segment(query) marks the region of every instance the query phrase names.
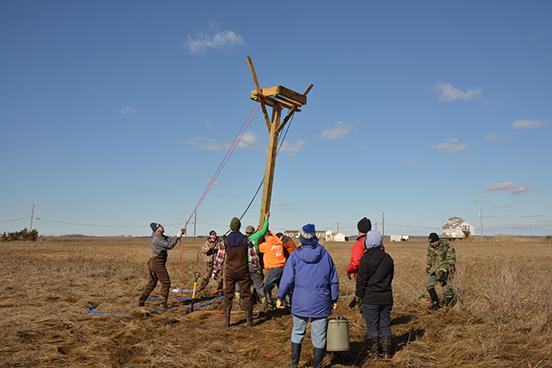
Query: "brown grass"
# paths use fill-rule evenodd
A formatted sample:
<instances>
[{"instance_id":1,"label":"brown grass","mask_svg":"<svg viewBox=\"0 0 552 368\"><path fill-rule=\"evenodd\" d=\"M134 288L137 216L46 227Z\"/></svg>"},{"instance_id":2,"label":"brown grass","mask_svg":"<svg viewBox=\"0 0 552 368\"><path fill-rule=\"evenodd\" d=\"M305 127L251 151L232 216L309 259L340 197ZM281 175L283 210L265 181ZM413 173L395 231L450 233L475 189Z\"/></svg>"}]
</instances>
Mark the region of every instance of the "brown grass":
<instances>
[{"instance_id":1,"label":"brown grass","mask_svg":"<svg viewBox=\"0 0 552 368\"><path fill-rule=\"evenodd\" d=\"M184 315L177 311L160 314L146 314L134 304L147 279L145 262L149 256L149 239L86 238L69 240L49 239L35 243L0 243L1 280L0 285L0 367L252 367L287 366L289 361L289 338L291 323L290 315L278 315L251 329L243 326L243 312L233 313L232 320L238 324L228 330L221 329L222 319L215 306ZM340 304L336 314L349 318L353 351L325 359L326 366L431 367L552 367L552 242L537 238L503 238L497 239L474 240L455 243L458 256L457 291L460 302L450 311L428 312L424 286L425 243L420 240L404 243L387 243L387 249L395 259L396 275L394 286L395 302L392 327L397 350L391 361L365 362L361 353L364 328L360 313L346 308L354 290L354 284L345 277L343 270L350 257L351 243L331 243L327 245L340 271ZM179 248L169 254L169 267L174 287L192 287L192 271L202 271L202 260L197 264L199 240L187 240L184 250L185 272L183 283L179 278ZM97 310L130 313L128 317L90 316L83 309L91 304L100 304ZM303 348L302 365L312 364L310 340Z\"/></svg>"}]
</instances>

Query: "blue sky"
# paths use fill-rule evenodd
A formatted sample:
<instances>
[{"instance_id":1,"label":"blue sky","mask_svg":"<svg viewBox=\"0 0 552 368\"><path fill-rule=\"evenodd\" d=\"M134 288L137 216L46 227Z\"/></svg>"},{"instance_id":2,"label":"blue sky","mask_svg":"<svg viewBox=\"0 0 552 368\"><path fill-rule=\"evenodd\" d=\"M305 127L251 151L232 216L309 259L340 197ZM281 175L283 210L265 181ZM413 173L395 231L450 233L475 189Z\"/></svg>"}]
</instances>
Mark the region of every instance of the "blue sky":
<instances>
[{"instance_id":1,"label":"blue sky","mask_svg":"<svg viewBox=\"0 0 552 368\"><path fill-rule=\"evenodd\" d=\"M349 2L281 1L277 7L264 2L146 2L4 1L0 3L0 124L1 130L0 231L13 231L28 225L32 206L36 202L36 226L42 234L147 235L149 221L166 223L168 232L175 232L188 216L255 103L248 99L253 86L245 56L252 55L262 87L281 84L298 91L313 83L307 106L294 119L277 162L271 221L275 230L292 229L312 221L319 228L355 233L358 219L366 215L379 224L385 211L386 234L424 234L437 229L451 216L460 216L479 226L478 210L482 209L487 234L552 234L552 174L550 169L552 116L552 6L549 1L437 1ZM231 217L242 213L263 176L268 132L259 112L198 212L197 232L224 231ZM254 224L259 218L260 197L243 220Z\"/></svg>"}]
</instances>

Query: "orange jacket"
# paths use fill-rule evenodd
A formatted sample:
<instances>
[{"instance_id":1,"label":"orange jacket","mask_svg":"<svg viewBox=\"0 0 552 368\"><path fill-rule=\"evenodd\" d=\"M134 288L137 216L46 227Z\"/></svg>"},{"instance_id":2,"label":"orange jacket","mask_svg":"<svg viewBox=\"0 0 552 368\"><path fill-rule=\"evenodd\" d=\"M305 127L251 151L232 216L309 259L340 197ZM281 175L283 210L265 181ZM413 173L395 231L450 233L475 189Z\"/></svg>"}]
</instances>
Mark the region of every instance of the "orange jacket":
<instances>
[{"instance_id":1,"label":"orange jacket","mask_svg":"<svg viewBox=\"0 0 552 368\"><path fill-rule=\"evenodd\" d=\"M283 244L279 238L275 234L267 237L265 242L260 244L259 247L260 252L264 254L263 258L264 262L264 268L268 270L273 268L282 267L285 265L286 258L284 257Z\"/></svg>"}]
</instances>

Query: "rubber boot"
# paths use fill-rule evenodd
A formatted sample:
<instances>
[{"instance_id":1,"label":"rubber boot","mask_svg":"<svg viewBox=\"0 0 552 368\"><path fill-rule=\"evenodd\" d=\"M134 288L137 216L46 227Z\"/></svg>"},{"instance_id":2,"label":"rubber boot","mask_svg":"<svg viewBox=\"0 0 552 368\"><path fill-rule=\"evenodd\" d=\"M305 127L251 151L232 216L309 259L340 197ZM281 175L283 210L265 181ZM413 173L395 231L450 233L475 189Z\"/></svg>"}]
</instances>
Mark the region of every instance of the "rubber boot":
<instances>
[{"instance_id":1,"label":"rubber boot","mask_svg":"<svg viewBox=\"0 0 552 368\"><path fill-rule=\"evenodd\" d=\"M298 343L293 343L292 341L291 346L291 368L297 368L299 363L301 351L302 344Z\"/></svg>"},{"instance_id":2,"label":"rubber boot","mask_svg":"<svg viewBox=\"0 0 552 368\"><path fill-rule=\"evenodd\" d=\"M320 368L321 366L321 364L325 354L325 349L323 348L315 348L313 347L314 352L313 367L316 368Z\"/></svg>"},{"instance_id":3,"label":"rubber boot","mask_svg":"<svg viewBox=\"0 0 552 368\"><path fill-rule=\"evenodd\" d=\"M237 304L237 305L241 307L242 303L241 299L241 295L240 292L235 292L234 295L234 300Z\"/></svg>"},{"instance_id":4,"label":"rubber boot","mask_svg":"<svg viewBox=\"0 0 552 368\"><path fill-rule=\"evenodd\" d=\"M391 356L391 337L380 337L379 341L380 343L381 350L381 354L378 356L384 359L389 359Z\"/></svg>"},{"instance_id":5,"label":"rubber boot","mask_svg":"<svg viewBox=\"0 0 552 368\"><path fill-rule=\"evenodd\" d=\"M428 289L428 290L431 300L431 304L430 309L435 310L439 309L440 308L439 299L437 294L434 288Z\"/></svg>"},{"instance_id":6,"label":"rubber boot","mask_svg":"<svg viewBox=\"0 0 552 368\"><path fill-rule=\"evenodd\" d=\"M378 355L378 339L376 338L368 338L367 341L367 352L369 356L367 357L370 359L377 359Z\"/></svg>"},{"instance_id":7,"label":"rubber boot","mask_svg":"<svg viewBox=\"0 0 552 368\"><path fill-rule=\"evenodd\" d=\"M165 311L167 311L168 310L167 299L168 298L161 298L160 310Z\"/></svg>"},{"instance_id":8,"label":"rubber boot","mask_svg":"<svg viewBox=\"0 0 552 368\"><path fill-rule=\"evenodd\" d=\"M246 320L247 324L249 327L253 327L254 326L253 315L253 306L254 305L250 304L247 309L246 316Z\"/></svg>"},{"instance_id":9,"label":"rubber boot","mask_svg":"<svg viewBox=\"0 0 552 368\"><path fill-rule=\"evenodd\" d=\"M272 294L265 294L266 302L266 309L270 311L273 311L275 308L275 304L273 299L271 295Z\"/></svg>"},{"instance_id":10,"label":"rubber boot","mask_svg":"<svg viewBox=\"0 0 552 368\"><path fill-rule=\"evenodd\" d=\"M224 308L224 322L223 327L225 328L229 328L230 326L231 309L231 305L229 306Z\"/></svg>"},{"instance_id":11,"label":"rubber boot","mask_svg":"<svg viewBox=\"0 0 552 368\"><path fill-rule=\"evenodd\" d=\"M266 296L262 296L259 300L261 305L264 310L268 309L267 308L267 300Z\"/></svg>"}]
</instances>

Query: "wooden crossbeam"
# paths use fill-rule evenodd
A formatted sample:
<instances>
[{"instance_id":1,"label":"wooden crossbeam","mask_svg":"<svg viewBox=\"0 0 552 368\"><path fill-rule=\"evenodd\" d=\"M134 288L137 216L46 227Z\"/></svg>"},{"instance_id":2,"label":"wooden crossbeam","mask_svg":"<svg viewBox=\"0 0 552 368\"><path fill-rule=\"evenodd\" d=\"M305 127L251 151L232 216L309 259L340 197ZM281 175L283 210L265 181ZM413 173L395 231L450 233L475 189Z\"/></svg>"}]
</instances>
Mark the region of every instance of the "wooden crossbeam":
<instances>
[{"instance_id":1,"label":"wooden crossbeam","mask_svg":"<svg viewBox=\"0 0 552 368\"><path fill-rule=\"evenodd\" d=\"M252 75L256 89L257 94L259 97L260 102L262 110L268 130L270 131L271 122L268 115L264 100L261 96L262 96L262 91L260 87L254 67L252 60L250 56L247 56L248 63L250 68L250 71Z\"/></svg>"}]
</instances>

